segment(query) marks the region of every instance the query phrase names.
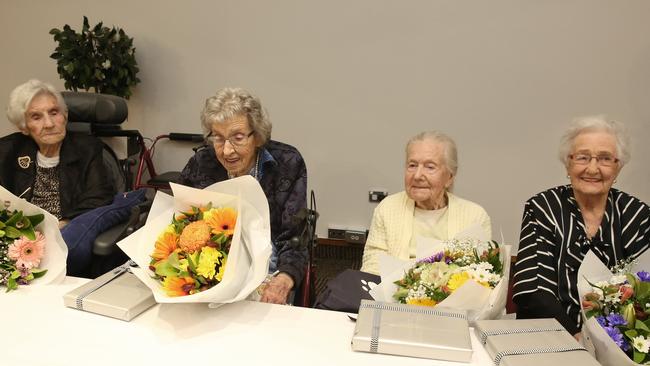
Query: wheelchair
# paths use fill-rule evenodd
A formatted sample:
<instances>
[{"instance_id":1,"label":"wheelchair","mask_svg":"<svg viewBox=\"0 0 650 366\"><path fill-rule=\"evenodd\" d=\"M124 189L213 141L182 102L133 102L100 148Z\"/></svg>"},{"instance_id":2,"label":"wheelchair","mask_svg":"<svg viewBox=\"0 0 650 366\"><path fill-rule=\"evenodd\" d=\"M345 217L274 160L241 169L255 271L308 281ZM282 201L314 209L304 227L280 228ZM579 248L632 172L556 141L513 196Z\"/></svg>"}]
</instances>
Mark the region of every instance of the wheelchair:
<instances>
[{"instance_id":1,"label":"wheelchair","mask_svg":"<svg viewBox=\"0 0 650 366\"><path fill-rule=\"evenodd\" d=\"M65 91L61 93L68 107L68 118L67 131L87 134L100 138L126 138L126 158L120 159L112 148L106 142L102 141L104 163L111 178L113 187L116 192L124 192L145 188L152 191L147 194L149 198L144 202L132 207L128 220L112 227L98 235L93 244L91 267L87 277L94 278L124 263L128 258L115 244L132 233L143 225L152 202L153 191L161 189L168 190L170 182L175 180L181 172L169 172L158 174L154 166L152 158L155 144L164 139L175 141L203 142L203 136L199 134L172 133L159 136L154 140L150 147L146 146L145 139L138 130L123 130L120 125L128 118L128 109L125 99L116 96L94 93ZM145 174L150 177L144 182Z\"/></svg>"}]
</instances>

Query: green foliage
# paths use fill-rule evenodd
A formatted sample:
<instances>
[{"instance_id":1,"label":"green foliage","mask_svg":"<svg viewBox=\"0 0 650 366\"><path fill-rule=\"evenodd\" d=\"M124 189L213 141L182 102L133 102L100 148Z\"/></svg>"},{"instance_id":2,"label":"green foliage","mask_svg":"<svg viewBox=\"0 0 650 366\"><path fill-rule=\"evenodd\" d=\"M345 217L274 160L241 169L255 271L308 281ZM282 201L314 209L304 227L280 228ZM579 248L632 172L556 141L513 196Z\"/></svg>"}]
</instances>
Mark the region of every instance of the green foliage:
<instances>
[{"instance_id":1,"label":"green foliage","mask_svg":"<svg viewBox=\"0 0 650 366\"><path fill-rule=\"evenodd\" d=\"M63 30L56 28L51 29L49 33L53 35L58 45L50 57L57 61L57 70L60 76L64 80L66 89L76 91L80 89L89 90L94 88L96 92L128 98L132 95L131 88L141 81L135 76L139 70L135 57L135 50L132 39L120 28L108 28L101 22L91 28L87 19L84 15L83 28L79 34L68 25L64 25Z\"/></svg>"}]
</instances>

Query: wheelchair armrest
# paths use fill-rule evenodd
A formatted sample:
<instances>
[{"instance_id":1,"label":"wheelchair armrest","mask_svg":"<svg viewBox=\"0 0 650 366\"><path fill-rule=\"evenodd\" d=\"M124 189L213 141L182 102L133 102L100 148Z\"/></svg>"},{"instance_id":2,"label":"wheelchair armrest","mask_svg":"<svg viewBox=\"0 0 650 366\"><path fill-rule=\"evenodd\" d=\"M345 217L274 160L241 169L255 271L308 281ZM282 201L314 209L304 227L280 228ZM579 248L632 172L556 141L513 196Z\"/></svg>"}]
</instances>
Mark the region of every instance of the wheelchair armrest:
<instances>
[{"instance_id":1,"label":"wheelchair armrest","mask_svg":"<svg viewBox=\"0 0 650 366\"><path fill-rule=\"evenodd\" d=\"M93 254L101 256L107 256L111 254L115 251L117 242L131 234L138 229L143 226L146 219L146 215L149 211L153 202L150 198L144 202L132 207L130 214L129 219L124 222L118 224L98 235L93 244Z\"/></svg>"}]
</instances>

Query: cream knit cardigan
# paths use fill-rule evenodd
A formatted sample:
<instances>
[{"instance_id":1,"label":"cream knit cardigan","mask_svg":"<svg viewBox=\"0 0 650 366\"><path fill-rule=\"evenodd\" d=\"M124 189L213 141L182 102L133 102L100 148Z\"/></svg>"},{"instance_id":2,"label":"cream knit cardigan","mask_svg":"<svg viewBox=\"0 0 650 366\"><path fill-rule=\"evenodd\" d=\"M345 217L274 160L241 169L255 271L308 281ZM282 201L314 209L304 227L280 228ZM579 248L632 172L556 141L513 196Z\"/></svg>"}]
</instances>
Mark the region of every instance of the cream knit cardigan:
<instances>
[{"instance_id":1,"label":"cream knit cardigan","mask_svg":"<svg viewBox=\"0 0 650 366\"><path fill-rule=\"evenodd\" d=\"M377 207L374 212L368 238L366 242L363 257L362 271L371 273L379 274L379 265L378 260L379 254L383 252L401 259L409 259L410 242L413 228L415 202L407 196L407 192L403 191L386 197ZM447 234L448 238L452 238L467 227L473 224L479 224L491 239L491 224L489 216L483 208L477 204L460 198L448 192L448 223Z\"/></svg>"}]
</instances>

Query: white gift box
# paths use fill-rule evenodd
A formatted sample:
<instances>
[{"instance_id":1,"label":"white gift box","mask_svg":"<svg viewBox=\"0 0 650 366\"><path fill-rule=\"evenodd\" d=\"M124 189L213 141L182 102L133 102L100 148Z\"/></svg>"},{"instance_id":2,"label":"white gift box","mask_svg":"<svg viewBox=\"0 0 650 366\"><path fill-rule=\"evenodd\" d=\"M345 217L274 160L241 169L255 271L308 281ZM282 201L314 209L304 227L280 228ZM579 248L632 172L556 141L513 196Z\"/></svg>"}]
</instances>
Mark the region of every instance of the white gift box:
<instances>
[{"instance_id":1,"label":"white gift box","mask_svg":"<svg viewBox=\"0 0 650 366\"><path fill-rule=\"evenodd\" d=\"M65 294L64 301L65 306L122 320L129 321L155 304L152 291L130 272L128 263L127 263Z\"/></svg>"},{"instance_id":2,"label":"white gift box","mask_svg":"<svg viewBox=\"0 0 650 366\"><path fill-rule=\"evenodd\" d=\"M537 366L560 365L583 366L598 366L599 364L576 339L572 336L554 319L530 319L526 320L476 320L475 331L479 340L493 360L495 366Z\"/></svg>"},{"instance_id":3,"label":"white gift box","mask_svg":"<svg viewBox=\"0 0 650 366\"><path fill-rule=\"evenodd\" d=\"M471 362L472 350L466 313L462 311L440 307L435 308L393 303L384 303L362 299L352 340L352 350L359 351L461 362Z\"/></svg>"}]
</instances>

